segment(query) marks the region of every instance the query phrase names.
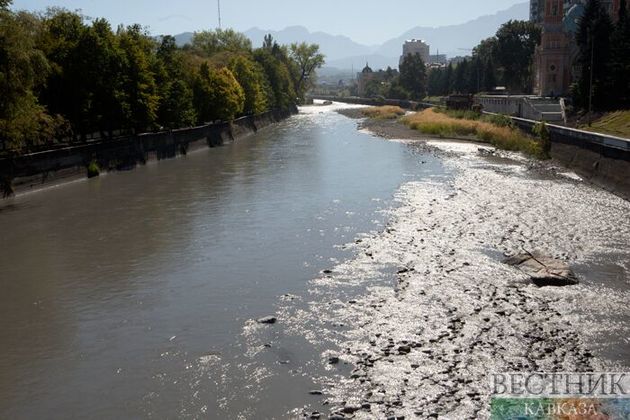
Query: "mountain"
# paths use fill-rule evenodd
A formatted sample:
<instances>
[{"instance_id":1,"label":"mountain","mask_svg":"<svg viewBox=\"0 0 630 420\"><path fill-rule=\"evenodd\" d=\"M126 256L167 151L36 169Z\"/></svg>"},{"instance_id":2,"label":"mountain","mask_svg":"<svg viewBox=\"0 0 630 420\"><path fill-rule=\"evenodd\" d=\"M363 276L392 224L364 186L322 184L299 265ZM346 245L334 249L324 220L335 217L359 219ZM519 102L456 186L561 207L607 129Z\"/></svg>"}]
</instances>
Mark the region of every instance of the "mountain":
<instances>
[{"instance_id":1,"label":"mountain","mask_svg":"<svg viewBox=\"0 0 630 420\"><path fill-rule=\"evenodd\" d=\"M243 33L251 40L254 47L260 46L266 34L271 34L276 41L281 44L288 44L296 42L316 43L320 45L320 49L326 56L326 67L348 70L352 68L359 71L368 61L372 68L378 69L388 67L397 68L403 44L408 39L423 39L431 45L431 54L437 53L446 54L451 57L459 55L469 55L471 50L483 39L493 36L501 25L510 20L527 20L529 15L529 3L525 2L516 5L492 15L486 15L462 24L439 27L415 27L405 32L400 36L390 40L379 46L369 46L360 44L345 36L328 34L323 32L311 32L302 26L291 26L279 31L275 31L252 28ZM183 45L191 41L192 33L186 32L175 36L178 45Z\"/></svg>"},{"instance_id":2,"label":"mountain","mask_svg":"<svg viewBox=\"0 0 630 420\"><path fill-rule=\"evenodd\" d=\"M244 32L247 37L251 39L254 46L261 46L265 35L271 34L276 41L280 44L290 44L296 42L305 42L318 44L328 60L335 60L352 55L371 54L379 46L366 46L358 43L345 36L337 35L332 35L322 32L311 32L306 28L299 26L292 26L279 31L264 30L257 28L253 28Z\"/></svg>"},{"instance_id":3,"label":"mountain","mask_svg":"<svg viewBox=\"0 0 630 420\"><path fill-rule=\"evenodd\" d=\"M375 53L390 57L399 57L402 52L402 46L405 40L412 39L424 39L431 47L431 53L435 54L438 49L442 53L450 56L465 55L483 39L493 36L501 25L510 20L526 20L529 16L529 3L519 3L505 10L492 15L483 16L463 24L431 28L432 27L418 27L408 30L400 36L384 43Z\"/></svg>"}]
</instances>

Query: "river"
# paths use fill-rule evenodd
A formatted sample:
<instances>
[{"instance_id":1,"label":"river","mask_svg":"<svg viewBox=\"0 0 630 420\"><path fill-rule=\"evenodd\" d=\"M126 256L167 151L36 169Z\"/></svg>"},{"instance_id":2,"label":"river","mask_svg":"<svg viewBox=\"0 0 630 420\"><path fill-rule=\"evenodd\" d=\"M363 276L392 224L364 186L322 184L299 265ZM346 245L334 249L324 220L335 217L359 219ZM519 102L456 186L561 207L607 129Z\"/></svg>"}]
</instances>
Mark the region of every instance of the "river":
<instances>
[{"instance_id":1,"label":"river","mask_svg":"<svg viewBox=\"0 0 630 420\"><path fill-rule=\"evenodd\" d=\"M313 356L311 348L293 343L273 350L269 363L273 374L285 374L272 385L256 384L257 372L246 372L247 358L241 334L245 321L274 313L280 295L304 293L309 279L350 254L338 247L362 232L381 229L385 218L379 211L388 207L395 191L403 182L443 172L437 158L421 166L415 150L356 131L356 123L326 108L304 108L301 114L226 147L203 150L180 158L152 163L129 172L110 173L97 179L78 181L0 202L0 288L0 330L2 334L0 365L0 418L127 417L234 416L281 416L293 407L304 404L311 380L287 373L296 362Z\"/></svg>"},{"instance_id":2,"label":"river","mask_svg":"<svg viewBox=\"0 0 630 420\"><path fill-rule=\"evenodd\" d=\"M626 370L630 365L630 203L586 183L563 168L538 164L512 153L495 153L472 143L387 141L357 129L357 121L338 114L333 107L304 107L300 114L226 147L201 150L186 156L25 194L0 202L0 332L0 418L257 418L318 417L312 412L354 412L355 418L410 417L488 418L488 372ZM526 275L503 263L505 255L534 251L571 263L581 284L565 288L535 287ZM257 318L277 316L277 324L259 324Z\"/></svg>"}]
</instances>

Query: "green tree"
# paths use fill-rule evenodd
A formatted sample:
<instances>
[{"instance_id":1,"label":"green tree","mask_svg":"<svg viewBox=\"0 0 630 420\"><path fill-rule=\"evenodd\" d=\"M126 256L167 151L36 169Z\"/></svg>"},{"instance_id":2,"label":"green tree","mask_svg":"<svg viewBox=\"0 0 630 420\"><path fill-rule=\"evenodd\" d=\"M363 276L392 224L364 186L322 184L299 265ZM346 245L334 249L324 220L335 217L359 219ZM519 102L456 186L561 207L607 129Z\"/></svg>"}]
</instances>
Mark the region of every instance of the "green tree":
<instances>
[{"instance_id":1,"label":"green tree","mask_svg":"<svg viewBox=\"0 0 630 420\"><path fill-rule=\"evenodd\" d=\"M0 0L0 10L8 10L12 3L12 0Z\"/></svg>"},{"instance_id":2,"label":"green tree","mask_svg":"<svg viewBox=\"0 0 630 420\"><path fill-rule=\"evenodd\" d=\"M296 91L300 99L304 100L304 95L307 90L311 88L314 81L315 71L321 67L325 62L325 56L319 52L319 47L317 44L295 43L290 46L290 57L293 59L297 66L298 74L297 78L294 82Z\"/></svg>"},{"instance_id":3,"label":"green tree","mask_svg":"<svg viewBox=\"0 0 630 420\"><path fill-rule=\"evenodd\" d=\"M258 114L264 112L267 108L267 95L265 91L265 86L268 82L262 68L259 64L245 56L236 56L230 64L230 69L233 74L243 89L245 95L244 114Z\"/></svg>"},{"instance_id":4,"label":"green tree","mask_svg":"<svg viewBox=\"0 0 630 420\"><path fill-rule=\"evenodd\" d=\"M492 60L492 57L488 57L488 58L485 64L483 72L482 87L486 92L492 91L496 86L495 67Z\"/></svg>"},{"instance_id":5,"label":"green tree","mask_svg":"<svg viewBox=\"0 0 630 420\"><path fill-rule=\"evenodd\" d=\"M611 37L611 67L612 89L610 93L614 95L614 100L616 108L626 109L630 107L630 78L627 76L630 75L630 18L628 17L627 4L626 0L621 0L620 5L620 9L617 23Z\"/></svg>"},{"instance_id":6,"label":"green tree","mask_svg":"<svg viewBox=\"0 0 630 420\"><path fill-rule=\"evenodd\" d=\"M442 95L449 95L452 91L453 82L454 76L454 71L452 63L449 63L449 64L446 69L443 73L442 81L441 86L442 84Z\"/></svg>"},{"instance_id":7,"label":"green tree","mask_svg":"<svg viewBox=\"0 0 630 420\"><path fill-rule=\"evenodd\" d=\"M453 84L453 90L457 93L468 93L468 88L467 84L468 80L468 61L465 59L459 63L455 69L455 78Z\"/></svg>"},{"instance_id":8,"label":"green tree","mask_svg":"<svg viewBox=\"0 0 630 420\"><path fill-rule=\"evenodd\" d=\"M154 73L152 69L154 57L153 50L154 46L153 41L147 33L138 25L133 25L126 28L119 28L118 33L119 43L122 55L122 89L118 93L122 98L123 124L125 128L132 128L138 132L150 129L156 125L159 100Z\"/></svg>"},{"instance_id":9,"label":"green tree","mask_svg":"<svg viewBox=\"0 0 630 420\"><path fill-rule=\"evenodd\" d=\"M194 103L198 118L200 123L218 120L227 121L231 120L243 112L245 97L243 90L229 69L223 68L217 70L211 69L207 63L202 63L200 67L196 82L193 90L194 94Z\"/></svg>"},{"instance_id":10,"label":"green tree","mask_svg":"<svg viewBox=\"0 0 630 420\"><path fill-rule=\"evenodd\" d=\"M405 57L400 67L400 84L409 93L411 100L422 100L426 95L426 66L419 54L410 54Z\"/></svg>"},{"instance_id":11,"label":"green tree","mask_svg":"<svg viewBox=\"0 0 630 420\"><path fill-rule=\"evenodd\" d=\"M3 9L0 13L0 92L0 147L11 153L19 153L34 145L42 144L52 139L57 131L60 121L56 118L51 117L37 99L37 92L45 82L50 67L42 51L36 48L36 34L40 25L39 19L33 15L26 13L19 13L15 14Z\"/></svg>"},{"instance_id":12,"label":"green tree","mask_svg":"<svg viewBox=\"0 0 630 420\"><path fill-rule=\"evenodd\" d=\"M210 57L217 53L226 51L233 52L249 52L252 48L251 42L246 36L231 29L219 29L212 31L195 32L192 39L192 48L194 52L204 57Z\"/></svg>"},{"instance_id":13,"label":"green tree","mask_svg":"<svg viewBox=\"0 0 630 420\"><path fill-rule=\"evenodd\" d=\"M269 89L266 89L267 95L267 101L272 107L285 110L295 105L295 101L297 96L291 75L287 65L283 58L284 53L281 48L274 43L271 50L267 49L259 49L254 52L254 58L263 68L269 82Z\"/></svg>"},{"instance_id":14,"label":"green tree","mask_svg":"<svg viewBox=\"0 0 630 420\"><path fill-rule=\"evenodd\" d=\"M175 38L171 36L164 36L157 51L157 62L156 79L158 87L160 99L160 103L157 114L158 116L158 123L162 126L169 128L176 128L193 125L196 121L196 116L193 104L193 92L191 87L187 81L186 71L183 66L183 61L182 53L175 43Z\"/></svg>"},{"instance_id":15,"label":"green tree","mask_svg":"<svg viewBox=\"0 0 630 420\"><path fill-rule=\"evenodd\" d=\"M440 68L433 68L428 72L427 87L427 91L429 96L437 96L443 94L442 87L442 81L444 70Z\"/></svg>"},{"instance_id":16,"label":"green tree","mask_svg":"<svg viewBox=\"0 0 630 420\"><path fill-rule=\"evenodd\" d=\"M511 20L500 27L496 35L496 47L494 53L494 59L497 64L503 68L503 75L505 83L511 91L518 92L530 92L533 84L533 60L536 46L540 43L541 35L541 28L533 22Z\"/></svg>"},{"instance_id":17,"label":"green tree","mask_svg":"<svg viewBox=\"0 0 630 420\"><path fill-rule=\"evenodd\" d=\"M612 31L612 23L609 15L599 0L589 0L579 24L576 39L578 47L578 56L577 61L581 68L581 73L574 89L574 96L576 104L584 109L588 108L591 89L591 75L593 80L592 89L593 98L592 102L594 109L605 109L611 105L609 98L612 91L610 64L610 35Z\"/></svg>"}]
</instances>

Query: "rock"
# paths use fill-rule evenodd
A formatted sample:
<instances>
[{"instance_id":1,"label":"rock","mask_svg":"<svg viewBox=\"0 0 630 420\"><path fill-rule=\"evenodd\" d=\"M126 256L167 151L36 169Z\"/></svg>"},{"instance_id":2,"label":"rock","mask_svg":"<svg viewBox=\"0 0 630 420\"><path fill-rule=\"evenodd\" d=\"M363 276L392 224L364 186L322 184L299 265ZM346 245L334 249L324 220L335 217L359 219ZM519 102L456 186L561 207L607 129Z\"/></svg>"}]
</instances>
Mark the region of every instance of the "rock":
<instances>
[{"instance_id":1,"label":"rock","mask_svg":"<svg viewBox=\"0 0 630 420\"><path fill-rule=\"evenodd\" d=\"M308 392L310 393L308 394L313 395L323 395L323 392L320 390L312 390Z\"/></svg>"},{"instance_id":2,"label":"rock","mask_svg":"<svg viewBox=\"0 0 630 420\"><path fill-rule=\"evenodd\" d=\"M503 263L517 267L531 278L532 282L539 287L550 286L555 286L559 287L564 286L574 285L579 283L575 275L567 263L550 257L538 254L527 253L517 255L506 259Z\"/></svg>"},{"instance_id":3,"label":"rock","mask_svg":"<svg viewBox=\"0 0 630 420\"><path fill-rule=\"evenodd\" d=\"M328 358L328 363L331 364L335 364L339 363L340 360L339 357L335 356L332 356Z\"/></svg>"},{"instance_id":4,"label":"rock","mask_svg":"<svg viewBox=\"0 0 630 420\"><path fill-rule=\"evenodd\" d=\"M324 274L332 274L332 270L328 269L326 269L321 272Z\"/></svg>"},{"instance_id":5,"label":"rock","mask_svg":"<svg viewBox=\"0 0 630 420\"><path fill-rule=\"evenodd\" d=\"M267 316L258 319L257 322L261 324L274 324L277 322L277 318L273 316Z\"/></svg>"},{"instance_id":6,"label":"rock","mask_svg":"<svg viewBox=\"0 0 630 420\"><path fill-rule=\"evenodd\" d=\"M347 418L341 414L337 413L334 413L329 416L329 420L344 420Z\"/></svg>"},{"instance_id":7,"label":"rock","mask_svg":"<svg viewBox=\"0 0 630 420\"><path fill-rule=\"evenodd\" d=\"M410 346L406 345L402 345L398 347L398 350L400 354L407 354L411 352L411 350Z\"/></svg>"},{"instance_id":8,"label":"rock","mask_svg":"<svg viewBox=\"0 0 630 420\"><path fill-rule=\"evenodd\" d=\"M310 414L310 419L317 419L321 418L321 413L320 413L316 411Z\"/></svg>"},{"instance_id":9,"label":"rock","mask_svg":"<svg viewBox=\"0 0 630 420\"><path fill-rule=\"evenodd\" d=\"M361 410L361 406L355 405L347 405L343 408L343 412L347 414L351 414L357 411Z\"/></svg>"}]
</instances>

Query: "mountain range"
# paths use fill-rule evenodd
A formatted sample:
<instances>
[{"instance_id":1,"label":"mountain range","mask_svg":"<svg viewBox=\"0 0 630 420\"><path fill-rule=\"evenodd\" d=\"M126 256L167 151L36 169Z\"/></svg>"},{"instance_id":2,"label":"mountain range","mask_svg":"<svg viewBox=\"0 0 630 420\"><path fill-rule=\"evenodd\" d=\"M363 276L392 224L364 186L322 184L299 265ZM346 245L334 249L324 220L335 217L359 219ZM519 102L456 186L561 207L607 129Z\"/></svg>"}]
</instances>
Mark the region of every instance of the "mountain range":
<instances>
[{"instance_id":1,"label":"mountain range","mask_svg":"<svg viewBox=\"0 0 630 420\"><path fill-rule=\"evenodd\" d=\"M262 45L263 39L266 34L270 34L281 44L287 44L295 42L315 43L320 45L320 49L326 56L326 67L340 69L361 69L367 61L372 68L384 68L390 66L396 69L404 41L410 39L424 39L431 47L431 54L445 54L451 57L459 55L469 55L472 49L482 40L495 34L500 25L510 20L524 20L529 18L529 3L523 2L492 15L486 15L462 24L437 27L424 27L420 26L407 30L398 37L389 40L380 45L363 45L354 41L348 37L340 35L333 35L323 32L311 32L302 26L290 26L280 31L266 30L255 28L249 29L243 33L251 39L254 46ZM177 43L181 45L188 43L192 39L193 32L186 32L175 36Z\"/></svg>"}]
</instances>

